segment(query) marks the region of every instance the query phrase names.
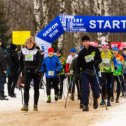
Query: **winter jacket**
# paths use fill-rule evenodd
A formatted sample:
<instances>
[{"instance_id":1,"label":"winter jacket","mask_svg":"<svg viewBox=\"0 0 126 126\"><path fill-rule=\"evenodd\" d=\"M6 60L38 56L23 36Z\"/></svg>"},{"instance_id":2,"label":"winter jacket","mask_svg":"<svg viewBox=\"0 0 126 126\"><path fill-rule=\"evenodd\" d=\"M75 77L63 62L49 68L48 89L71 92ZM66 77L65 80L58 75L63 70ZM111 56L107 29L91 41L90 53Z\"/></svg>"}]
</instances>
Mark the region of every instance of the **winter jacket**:
<instances>
[{"instance_id":1,"label":"winter jacket","mask_svg":"<svg viewBox=\"0 0 126 126\"><path fill-rule=\"evenodd\" d=\"M100 65L100 71L102 72L109 73L114 71L114 67L113 58L114 57L112 52L109 50L106 52L102 51L101 54L102 61Z\"/></svg>"},{"instance_id":2,"label":"winter jacket","mask_svg":"<svg viewBox=\"0 0 126 126\"><path fill-rule=\"evenodd\" d=\"M40 71L41 65L41 56L39 50L35 47L31 48L33 49L24 48L23 47L21 51L20 64L20 73L22 70L31 72L32 73L36 73Z\"/></svg>"},{"instance_id":3,"label":"winter jacket","mask_svg":"<svg viewBox=\"0 0 126 126\"><path fill-rule=\"evenodd\" d=\"M72 62L72 60L78 56L76 53L74 56L70 55L68 56L66 61L65 72L68 73L69 73L69 69L70 65Z\"/></svg>"},{"instance_id":4,"label":"winter jacket","mask_svg":"<svg viewBox=\"0 0 126 126\"><path fill-rule=\"evenodd\" d=\"M10 76L14 76L16 74L17 75L19 71L19 60L18 55L16 51L10 48L7 48L6 53L7 69L7 75Z\"/></svg>"},{"instance_id":5,"label":"winter jacket","mask_svg":"<svg viewBox=\"0 0 126 126\"><path fill-rule=\"evenodd\" d=\"M122 54L122 55L124 59L124 64L123 71L124 69L124 74L126 74L126 55Z\"/></svg>"},{"instance_id":6,"label":"winter jacket","mask_svg":"<svg viewBox=\"0 0 126 126\"><path fill-rule=\"evenodd\" d=\"M94 70L93 66L96 66L94 67L98 68L98 65L101 63L102 59L101 61L101 56L98 48L91 46L89 46L88 49L84 48L79 52L78 57L77 63L79 68L79 69L86 70L92 70L93 71Z\"/></svg>"},{"instance_id":7,"label":"winter jacket","mask_svg":"<svg viewBox=\"0 0 126 126\"><path fill-rule=\"evenodd\" d=\"M0 46L0 76L1 76L5 75L3 71L6 71L6 59L4 51Z\"/></svg>"},{"instance_id":8,"label":"winter jacket","mask_svg":"<svg viewBox=\"0 0 126 126\"><path fill-rule=\"evenodd\" d=\"M113 75L116 76L122 75L123 71L124 60L123 56L122 56L119 54L117 54L117 56L113 58L114 66L118 69L114 70Z\"/></svg>"},{"instance_id":9,"label":"winter jacket","mask_svg":"<svg viewBox=\"0 0 126 126\"><path fill-rule=\"evenodd\" d=\"M60 61L60 62L62 65L62 71L57 75L64 75L65 73L65 68L66 62L64 57L63 56L59 56L61 57L58 57Z\"/></svg>"},{"instance_id":10,"label":"winter jacket","mask_svg":"<svg viewBox=\"0 0 126 126\"><path fill-rule=\"evenodd\" d=\"M59 72L62 70L62 66L57 56L56 57L55 55L51 57L47 56L44 60L42 64L41 71L41 72L46 73L46 78L52 78L57 77Z\"/></svg>"},{"instance_id":11,"label":"winter jacket","mask_svg":"<svg viewBox=\"0 0 126 126\"><path fill-rule=\"evenodd\" d=\"M75 79L76 80L80 79L79 78L79 68L77 64L77 59L79 57L74 58L70 66L70 74L72 74L72 72Z\"/></svg>"}]
</instances>

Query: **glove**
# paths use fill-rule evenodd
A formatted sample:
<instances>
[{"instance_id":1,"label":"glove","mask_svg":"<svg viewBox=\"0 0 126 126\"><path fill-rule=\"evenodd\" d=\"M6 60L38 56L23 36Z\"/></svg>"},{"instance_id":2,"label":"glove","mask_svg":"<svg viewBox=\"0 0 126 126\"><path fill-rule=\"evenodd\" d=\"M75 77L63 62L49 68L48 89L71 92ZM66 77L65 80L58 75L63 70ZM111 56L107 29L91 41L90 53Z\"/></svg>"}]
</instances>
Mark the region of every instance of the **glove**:
<instances>
[{"instance_id":1,"label":"glove","mask_svg":"<svg viewBox=\"0 0 126 126\"><path fill-rule=\"evenodd\" d=\"M114 69L117 70L119 68L116 66L114 66Z\"/></svg>"}]
</instances>

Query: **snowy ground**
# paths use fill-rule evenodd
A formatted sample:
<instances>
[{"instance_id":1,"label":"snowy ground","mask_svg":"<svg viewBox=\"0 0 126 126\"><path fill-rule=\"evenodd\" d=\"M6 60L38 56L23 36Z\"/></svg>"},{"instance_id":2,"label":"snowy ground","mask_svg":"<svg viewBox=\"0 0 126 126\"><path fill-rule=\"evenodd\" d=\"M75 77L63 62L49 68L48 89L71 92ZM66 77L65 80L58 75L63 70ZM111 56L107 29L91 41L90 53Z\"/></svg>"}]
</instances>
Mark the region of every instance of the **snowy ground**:
<instances>
[{"instance_id":1,"label":"snowy ground","mask_svg":"<svg viewBox=\"0 0 126 126\"><path fill-rule=\"evenodd\" d=\"M24 125L31 126L126 126L126 100L125 98L121 98L119 104L112 103L112 107L107 108L110 110L105 110L105 107L100 107L96 110L93 109L91 104L90 107L90 111L88 112L82 112L82 111L79 107L79 102L80 101L76 100L74 102L69 100L68 102L67 109L64 108L65 101L63 97L63 99L58 101L58 102L53 101L51 104L47 104L46 101L46 95L44 90L40 88L40 92L39 111L37 112L33 112L33 90L31 87L30 94L30 108L29 112L21 112L20 109L22 106L21 96L21 92L17 89L16 90L17 98L10 98L10 96L8 101L0 101L0 126L26 126Z\"/></svg>"}]
</instances>

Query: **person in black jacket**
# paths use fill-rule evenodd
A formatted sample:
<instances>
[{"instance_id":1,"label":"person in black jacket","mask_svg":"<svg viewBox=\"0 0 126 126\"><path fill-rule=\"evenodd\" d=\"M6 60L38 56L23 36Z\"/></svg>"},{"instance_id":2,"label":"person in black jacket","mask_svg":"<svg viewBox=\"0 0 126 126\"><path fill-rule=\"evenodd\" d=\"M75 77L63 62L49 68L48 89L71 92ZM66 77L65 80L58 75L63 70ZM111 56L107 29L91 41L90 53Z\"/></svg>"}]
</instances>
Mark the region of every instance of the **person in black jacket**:
<instances>
[{"instance_id":1,"label":"person in black jacket","mask_svg":"<svg viewBox=\"0 0 126 126\"><path fill-rule=\"evenodd\" d=\"M82 73L81 74L81 78L82 82L81 87L82 92L81 92L82 97L83 111L89 111L89 106L88 108L89 100L89 90L90 88L88 87L92 86L91 87L93 94L93 108L96 109L98 108L98 103L97 99L99 98L99 91L98 78L96 76L96 71L100 62L101 62L101 58L100 53L98 49L99 48L94 47L90 45L90 38L86 35L82 37L82 46L84 47L79 53L78 58L78 62L77 60L78 64L80 70L81 68ZM89 85L90 83L90 86Z\"/></svg>"},{"instance_id":2,"label":"person in black jacket","mask_svg":"<svg viewBox=\"0 0 126 126\"><path fill-rule=\"evenodd\" d=\"M4 93L4 84L6 81L6 59L4 51L2 47L3 47L3 42L0 38L0 100L6 100Z\"/></svg>"},{"instance_id":3,"label":"person in black jacket","mask_svg":"<svg viewBox=\"0 0 126 126\"><path fill-rule=\"evenodd\" d=\"M19 68L19 61L17 51L17 46L14 44L10 44L10 45L7 49L7 68L8 82L8 95L11 97L16 97L15 90L14 92L17 83Z\"/></svg>"},{"instance_id":4,"label":"person in black jacket","mask_svg":"<svg viewBox=\"0 0 126 126\"><path fill-rule=\"evenodd\" d=\"M21 52L20 65L21 66L20 71L23 70L24 72L24 79L25 83L24 88L24 104L23 108L20 109L23 111L28 111L29 95L30 83L33 78L34 84L34 105L33 109L34 111L38 111L38 106L37 108L39 96L39 84L38 73L40 69L41 65L41 58L39 50L36 48L36 44L33 38L31 37L28 39L27 40L25 44L25 48L22 48Z\"/></svg>"}]
</instances>

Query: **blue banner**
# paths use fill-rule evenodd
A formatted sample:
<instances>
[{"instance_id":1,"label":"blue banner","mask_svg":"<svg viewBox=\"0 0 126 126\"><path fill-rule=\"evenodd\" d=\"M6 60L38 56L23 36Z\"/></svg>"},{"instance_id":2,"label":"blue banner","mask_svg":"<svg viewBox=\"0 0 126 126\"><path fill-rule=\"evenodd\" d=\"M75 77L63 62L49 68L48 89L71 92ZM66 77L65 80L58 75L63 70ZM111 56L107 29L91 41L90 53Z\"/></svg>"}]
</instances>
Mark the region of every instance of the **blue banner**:
<instances>
[{"instance_id":1,"label":"blue banner","mask_svg":"<svg viewBox=\"0 0 126 126\"><path fill-rule=\"evenodd\" d=\"M38 37L43 40L47 42L52 43L62 34L65 32L114 32L112 33L121 32L126 32L126 16L77 16L65 15L62 15L58 16L48 25L37 34L37 38Z\"/></svg>"},{"instance_id":2,"label":"blue banner","mask_svg":"<svg viewBox=\"0 0 126 126\"><path fill-rule=\"evenodd\" d=\"M112 33L117 32L126 32L126 16L71 16L63 15L65 16L60 16L60 19L63 27L66 32L114 32Z\"/></svg>"},{"instance_id":3,"label":"blue banner","mask_svg":"<svg viewBox=\"0 0 126 126\"><path fill-rule=\"evenodd\" d=\"M61 23L59 16L56 17L56 18L43 29L39 32L36 36L45 41L49 43L53 43L58 37L64 33L64 30Z\"/></svg>"}]
</instances>

